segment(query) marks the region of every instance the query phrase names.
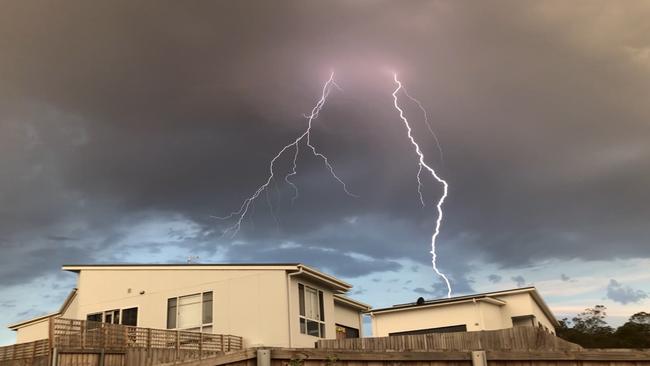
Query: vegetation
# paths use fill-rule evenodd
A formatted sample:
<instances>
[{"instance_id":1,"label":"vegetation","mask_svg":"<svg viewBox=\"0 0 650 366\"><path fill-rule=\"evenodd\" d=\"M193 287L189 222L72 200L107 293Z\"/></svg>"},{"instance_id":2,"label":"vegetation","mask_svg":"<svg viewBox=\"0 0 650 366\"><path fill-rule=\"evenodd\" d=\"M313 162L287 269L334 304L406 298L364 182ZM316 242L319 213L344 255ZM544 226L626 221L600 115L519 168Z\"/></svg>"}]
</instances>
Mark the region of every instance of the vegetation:
<instances>
[{"instance_id":1,"label":"vegetation","mask_svg":"<svg viewBox=\"0 0 650 366\"><path fill-rule=\"evenodd\" d=\"M578 344L587 348L650 348L650 313L640 312L632 315L626 323L615 329L607 324L605 320L606 316L606 307L602 305L596 305L595 307L587 309L570 320L566 318L560 320L560 327L556 330L558 336L564 339Z\"/></svg>"}]
</instances>

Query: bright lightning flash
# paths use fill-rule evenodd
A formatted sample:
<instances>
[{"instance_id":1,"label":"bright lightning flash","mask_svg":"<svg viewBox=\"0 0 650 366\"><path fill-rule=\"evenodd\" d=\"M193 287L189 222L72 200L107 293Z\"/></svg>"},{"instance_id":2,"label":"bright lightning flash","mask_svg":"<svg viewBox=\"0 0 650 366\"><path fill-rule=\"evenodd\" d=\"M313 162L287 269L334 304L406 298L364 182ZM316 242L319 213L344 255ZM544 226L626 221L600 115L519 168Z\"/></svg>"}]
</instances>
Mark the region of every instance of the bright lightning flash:
<instances>
[{"instance_id":1,"label":"bright lightning flash","mask_svg":"<svg viewBox=\"0 0 650 366\"><path fill-rule=\"evenodd\" d=\"M299 150L300 143L304 140L306 145L314 156L321 159L330 173L342 186L346 194L353 197L358 197L348 191L346 184L336 173L328 158L324 154L320 153L312 143L311 136L312 122L317 118L323 107L333 86L341 90L334 80L334 73L332 72L329 78L323 86L320 98L312 109L310 114L304 116L308 121L306 130L292 142L286 145L274 156L269 165L269 174L265 182L250 196L244 200L239 210L235 211L224 217L214 217L223 220L236 218L235 223L224 230L224 235L229 235L233 237L238 233L252 203L259 197L261 193L267 190L275 177L274 167L276 162L284 153L293 148L294 152L292 162L292 169L283 179L294 189L294 195L291 202L298 198L298 187L289 179L297 174L297 161L300 149Z\"/></svg>"},{"instance_id":2,"label":"bright lightning flash","mask_svg":"<svg viewBox=\"0 0 650 366\"><path fill-rule=\"evenodd\" d=\"M438 213L431 241L431 246L432 264L434 271L445 281L447 288L447 298L451 297L451 285L448 279L437 267L436 240L440 232L441 223L443 218L443 213L442 206L448 194L448 185L446 181L439 177L435 170L426 164L423 153L412 135L412 130L408 121L398 103L398 94L400 90L404 92L406 96L415 101L414 99L407 94L401 83L398 79L397 74L394 74L394 81L397 87L392 94L394 102L394 106L399 113L401 119L404 123L407 130L407 135L419 158L418 163L419 168L417 175L419 199L424 206L424 200L421 189L422 185L421 176L423 169L427 170L435 180L442 184L443 188L443 193L436 205ZM422 109L421 104L417 102Z\"/></svg>"}]
</instances>

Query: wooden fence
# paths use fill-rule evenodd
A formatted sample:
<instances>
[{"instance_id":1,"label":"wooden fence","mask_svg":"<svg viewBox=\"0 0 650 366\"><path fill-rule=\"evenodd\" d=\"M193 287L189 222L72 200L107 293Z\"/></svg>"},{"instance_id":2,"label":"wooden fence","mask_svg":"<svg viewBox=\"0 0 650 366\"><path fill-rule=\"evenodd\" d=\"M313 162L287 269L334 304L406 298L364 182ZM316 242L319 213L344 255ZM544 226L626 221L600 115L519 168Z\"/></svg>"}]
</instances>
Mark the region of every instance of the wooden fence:
<instances>
[{"instance_id":1,"label":"wooden fence","mask_svg":"<svg viewBox=\"0 0 650 366\"><path fill-rule=\"evenodd\" d=\"M415 350L535 350L539 351L546 350L582 350L581 346L564 340L535 327L518 327L503 330L449 333L439 333L367 338L358 338L334 340L319 340L316 344L316 348L329 349L402 351Z\"/></svg>"},{"instance_id":2,"label":"wooden fence","mask_svg":"<svg viewBox=\"0 0 650 366\"><path fill-rule=\"evenodd\" d=\"M224 352L236 350L241 350L243 345L242 338L238 336L184 331L168 330L138 327L70 319L57 318L50 321L50 338L52 342L52 347L59 349L88 349L125 350L131 348L166 349L185 350L203 352Z\"/></svg>"},{"instance_id":3,"label":"wooden fence","mask_svg":"<svg viewBox=\"0 0 650 366\"><path fill-rule=\"evenodd\" d=\"M60 366L84 366L101 365L105 366L150 365L182 360L202 359L232 351L241 350L243 346L242 337L228 335L183 331L155 329L70 319L52 318L49 325L49 339L17 344L0 348L0 366L47 366L52 364Z\"/></svg>"},{"instance_id":4,"label":"wooden fence","mask_svg":"<svg viewBox=\"0 0 650 366\"><path fill-rule=\"evenodd\" d=\"M177 366L650 366L650 352L633 351L619 352L593 351L584 350L535 352L499 351L418 351L413 352L333 350L319 349L297 349L274 348L270 349L251 349L239 351L209 359L178 363L173 364Z\"/></svg>"},{"instance_id":5,"label":"wooden fence","mask_svg":"<svg viewBox=\"0 0 650 366\"><path fill-rule=\"evenodd\" d=\"M49 343L47 339L32 342L10 345L11 346L0 347L0 361L5 361L17 359L32 359L37 357L49 355Z\"/></svg>"}]
</instances>

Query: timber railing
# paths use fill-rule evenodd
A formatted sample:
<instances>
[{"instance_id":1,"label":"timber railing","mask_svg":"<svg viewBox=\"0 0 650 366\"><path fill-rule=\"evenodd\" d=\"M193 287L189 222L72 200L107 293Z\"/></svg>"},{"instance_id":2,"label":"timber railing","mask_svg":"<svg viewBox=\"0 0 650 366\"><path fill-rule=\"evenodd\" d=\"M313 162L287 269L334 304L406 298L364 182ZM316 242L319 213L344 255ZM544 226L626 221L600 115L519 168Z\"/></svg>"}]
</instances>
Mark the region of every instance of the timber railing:
<instances>
[{"instance_id":1,"label":"timber railing","mask_svg":"<svg viewBox=\"0 0 650 366\"><path fill-rule=\"evenodd\" d=\"M53 348L79 349L91 349L124 350L128 348L139 348L189 350L203 352L225 352L237 350L241 350L243 346L242 337L237 336L176 330L168 330L112 324L73 319L53 318L50 324L50 339Z\"/></svg>"},{"instance_id":2,"label":"timber railing","mask_svg":"<svg viewBox=\"0 0 650 366\"><path fill-rule=\"evenodd\" d=\"M427 350L515 350L519 351L536 350L582 350L581 346L562 339L535 327L517 327L503 330L448 333L436 333L416 335L407 335L383 337L323 340L316 341L316 348L329 349L394 351Z\"/></svg>"},{"instance_id":3,"label":"timber railing","mask_svg":"<svg viewBox=\"0 0 650 366\"><path fill-rule=\"evenodd\" d=\"M0 347L0 361L8 361L20 359L33 359L49 355L49 343L48 339L38 340L38 341L23 343Z\"/></svg>"}]
</instances>

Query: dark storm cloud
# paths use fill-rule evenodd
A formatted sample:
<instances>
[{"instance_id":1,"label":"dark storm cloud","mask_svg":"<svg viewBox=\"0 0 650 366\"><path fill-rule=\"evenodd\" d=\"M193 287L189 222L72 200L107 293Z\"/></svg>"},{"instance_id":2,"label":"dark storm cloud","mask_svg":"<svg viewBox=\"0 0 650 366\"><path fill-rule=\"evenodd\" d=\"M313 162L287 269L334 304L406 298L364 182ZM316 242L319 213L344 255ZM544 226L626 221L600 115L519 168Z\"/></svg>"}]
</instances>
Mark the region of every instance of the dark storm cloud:
<instances>
[{"instance_id":1,"label":"dark storm cloud","mask_svg":"<svg viewBox=\"0 0 650 366\"><path fill-rule=\"evenodd\" d=\"M4 4L0 20L0 152L0 203L1 287L53 272L64 262L126 260L118 249L161 251L158 238L124 244L132 237L119 229L141 213L157 213L162 217L177 215L198 226L198 234L169 233L190 252L225 253L228 260L297 260L349 277L401 268L396 260L406 258L428 265L433 208L420 208L416 193L414 153L390 104L391 80L385 69L397 69L410 90L426 107L445 151L444 165L437 160L435 145L420 121L413 126L426 154L451 185L439 247L439 263L460 289L471 290L467 255L512 268L548 258L598 259L648 257L648 217L650 110L649 10L646 2L570 4L562 2L525 3L401 2L169 2L51 3L19 1ZM359 199L347 197L318 160L305 154L299 160L300 199L291 207L291 191L279 178L268 195L279 221L271 218L265 197L257 202L239 237L240 247L218 233L228 223L209 218L230 212L265 179L269 159L305 126L301 114L309 110L329 69L334 68L344 91L335 91L316 124L314 140ZM427 180L426 202L434 202L441 191ZM418 115L414 105L404 102L414 120ZM279 172L288 166L287 159L278 165Z\"/></svg>"},{"instance_id":2,"label":"dark storm cloud","mask_svg":"<svg viewBox=\"0 0 650 366\"><path fill-rule=\"evenodd\" d=\"M488 276L488 280L493 283L497 283L501 282L502 278L502 276L495 274L491 274Z\"/></svg>"},{"instance_id":3,"label":"dark storm cloud","mask_svg":"<svg viewBox=\"0 0 650 366\"><path fill-rule=\"evenodd\" d=\"M648 298L648 294L643 291L634 289L629 286L625 286L617 281L613 279L611 279L607 287L607 298L625 305L629 303L636 303L644 299Z\"/></svg>"}]
</instances>

